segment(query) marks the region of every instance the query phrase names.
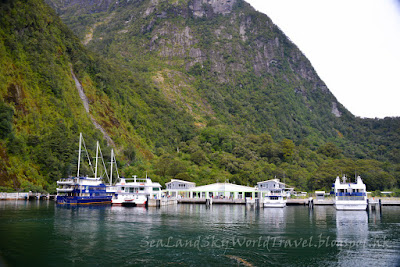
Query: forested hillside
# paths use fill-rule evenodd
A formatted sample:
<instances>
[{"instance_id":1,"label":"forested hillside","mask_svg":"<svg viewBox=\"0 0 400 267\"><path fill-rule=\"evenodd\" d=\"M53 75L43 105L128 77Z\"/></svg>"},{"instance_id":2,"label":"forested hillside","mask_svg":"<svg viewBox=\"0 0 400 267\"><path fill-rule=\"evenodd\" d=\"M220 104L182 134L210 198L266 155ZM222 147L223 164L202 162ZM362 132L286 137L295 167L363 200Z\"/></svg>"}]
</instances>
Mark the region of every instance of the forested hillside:
<instances>
[{"instance_id":1,"label":"forested hillside","mask_svg":"<svg viewBox=\"0 0 400 267\"><path fill-rule=\"evenodd\" d=\"M49 0L50 7L41 0L5 1L0 8L0 66L0 128L0 186L5 190L20 190L54 191L55 181L61 177L75 175L79 132L83 132L89 148L94 149L96 140L100 140L107 156L112 145L116 149L119 166L124 176L149 174L154 180L163 183L172 178L194 181L199 184L228 180L236 183L253 185L258 181L277 177L301 190L329 189L336 176L346 174L352 177L356 172L363 177L369 190L389 189L400 185L400 119L388 118L382 120L356 118L341 105L318 76L310 63L299 50L273 23L267 16L259 13L243 1L178 0L174 1L91 1L81 0L67 1ZM86 110L78 91L81 86L89 104ZM56 12L68 26L62 23Z\"/></svg>"}]
</instances>

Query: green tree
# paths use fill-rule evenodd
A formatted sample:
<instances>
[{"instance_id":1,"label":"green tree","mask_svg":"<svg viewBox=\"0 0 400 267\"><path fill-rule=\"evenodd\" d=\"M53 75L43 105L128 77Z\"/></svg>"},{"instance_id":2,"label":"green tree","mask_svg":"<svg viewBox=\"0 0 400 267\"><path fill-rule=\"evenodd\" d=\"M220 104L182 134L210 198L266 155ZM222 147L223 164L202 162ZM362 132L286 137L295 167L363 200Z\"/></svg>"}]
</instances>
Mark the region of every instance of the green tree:
<instances>
[{"instance_id":1,"label":"green tree","mask_svg":"<svg viewBox=\"0 0 400 267\"><path fill-rule=\"evenodd\" d=\"M283 139L281 143L282 150L284 159L287 161L289 161L292 157L294 153L295 144L294 144L292 140L287 139Z\"/></svg>"},{"instance_id":2,"label":"green tree","mask_svg":"<svg viewBox=\"0 0 400 267\"><path fill-rule=\"evenodd\" d=\"M319 148L317 152L324 155L328 157L334 158L338 158L340 156L341 152L341 151L336 145L331 142L328 142Z\"/></svg>"},{"instance_id":3,"label":"green tree","mask_svg":"<svg viewBox=\"0 0 400 267\"><path fill-rule=\"evenodd\" d=\"M12 108L3 102L0 102L0 139L4 139L8 137L12 132L13 127L12 126L14 112Z\"/></svg>"}]
</instances>

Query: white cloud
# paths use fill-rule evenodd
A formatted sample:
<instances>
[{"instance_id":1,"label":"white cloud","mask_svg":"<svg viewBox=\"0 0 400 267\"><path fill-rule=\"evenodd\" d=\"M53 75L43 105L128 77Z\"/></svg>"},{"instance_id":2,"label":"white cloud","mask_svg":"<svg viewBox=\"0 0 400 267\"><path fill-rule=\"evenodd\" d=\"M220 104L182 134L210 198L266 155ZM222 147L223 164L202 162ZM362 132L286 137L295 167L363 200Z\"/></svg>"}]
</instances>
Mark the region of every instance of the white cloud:
<instances>
[{"instance_id":1,"label":"white cloud","mask_svg":"<svg viewBox=\"0 0 400 267\"><path fill-rule=\"evenodd\" d=\"M393 0L324 0L247 0L253 7L269 16L304 53L309 59L321 78L341 103L355 115L363 117L373 117L400 116L400 6L399 1Z\"/></svg>"}]
</instances>

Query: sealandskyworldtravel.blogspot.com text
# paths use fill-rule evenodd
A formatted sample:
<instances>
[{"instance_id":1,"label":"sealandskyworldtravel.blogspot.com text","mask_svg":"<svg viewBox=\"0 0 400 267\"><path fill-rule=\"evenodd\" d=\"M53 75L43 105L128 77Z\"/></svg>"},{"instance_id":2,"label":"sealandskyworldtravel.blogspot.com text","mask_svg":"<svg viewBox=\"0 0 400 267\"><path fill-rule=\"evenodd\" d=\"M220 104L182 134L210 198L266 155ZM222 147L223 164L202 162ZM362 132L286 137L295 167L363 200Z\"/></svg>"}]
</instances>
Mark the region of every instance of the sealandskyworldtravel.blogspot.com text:
<instances>
[{"instance_id":1,"label":"sealandskyworldtravel.blogspot.com text","mask_svg":"<svg viewBox=\"0 0 400 267\"><path fill-rule=\"evenodd\" d=\"M380 236L373 239L368 239L353 240L341 238L334 238L320 234L317 236L310 236L305 238L289 239L273 236L260 236L254 239L237 236L232 236L225 238L218 237L214 235L202 236L187 239L170 236L168 238L160 239L151 239L147 237L143 238L140 245L141 248L193 248L200 251L211 248L222 249L247 248L254 248L263 249L270 251L277 249L311 248L319 249L326 248L351 249L358 248L379 248L384 249L390 247L390 243L385 236Z\"/></svg>"}]
</instances>

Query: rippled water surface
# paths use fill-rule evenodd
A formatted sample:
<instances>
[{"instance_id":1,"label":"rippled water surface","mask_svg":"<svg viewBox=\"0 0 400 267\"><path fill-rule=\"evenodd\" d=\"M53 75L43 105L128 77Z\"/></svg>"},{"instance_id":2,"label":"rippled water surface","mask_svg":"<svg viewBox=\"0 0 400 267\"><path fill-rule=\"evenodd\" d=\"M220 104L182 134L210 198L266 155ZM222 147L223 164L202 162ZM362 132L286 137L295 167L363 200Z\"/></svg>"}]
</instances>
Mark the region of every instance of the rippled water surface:
<instances>
[{"instance_id":1,"label":"rippled water surface","mask_svg":"<svg viewBox=\"0 0 400 267\"><path fill-rule=\"evenodd\" d=\"M240 205L213 205L210 209L204 205L180 205L157 208L137 208L104 206L78 207L57 206L51 201L0 201L0 265L13 266L130 266L163 266L168 265L191 266L226 266L230 265L241 266L400 266L400 207L383 207L382 212L337 211L331 206L318 206L311 209L305 206L289 206L283 209L255 209Z\"/></svg>"}]
</instances>

